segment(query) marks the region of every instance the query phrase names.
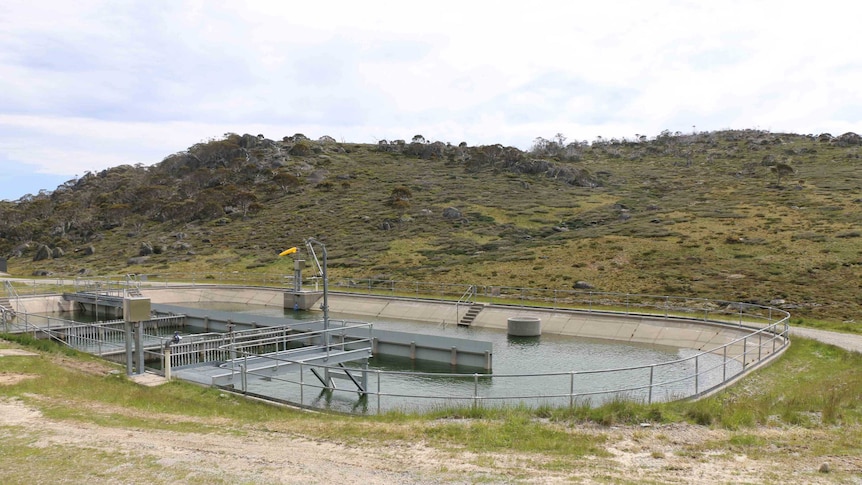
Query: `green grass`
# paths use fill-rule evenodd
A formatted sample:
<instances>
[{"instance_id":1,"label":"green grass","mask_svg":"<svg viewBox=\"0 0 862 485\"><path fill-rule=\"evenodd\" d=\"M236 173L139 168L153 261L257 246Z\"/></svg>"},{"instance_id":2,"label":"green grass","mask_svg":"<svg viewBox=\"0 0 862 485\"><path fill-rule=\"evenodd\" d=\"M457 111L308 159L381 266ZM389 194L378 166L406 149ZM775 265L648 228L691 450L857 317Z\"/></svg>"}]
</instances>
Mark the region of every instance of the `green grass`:
<instances>
[{"instance_id":1,"label":"green grass","mask_svg":"<svg viewBox=\"0 0 862 485\"><path fill-rule=\"evenodd\" d=\"M24 375L33 377L0 387L0 399L18 399L41 411L46 418L124 430L151 430L168 433L243 435L251 430L287 431L309 439L331 441L359 447L369 443L379 447L418 442L454 456L468 451L475 466L510 469L494 457L514 454L533 468L561 472L575 470L589 460L610 458L607 432L617 427L634 427L648 422L659 433L663 426L686 422L729 431L727 438L689 445L684 452L693 457L703 457L707 453L745 454L753 459L772 456L776 450L808 456L858 456L862 451L862 355L797 337L782 358L714 396L695 402L684 401L649 405L617 400L594 408L585 403L570 407L453 407L420 414L393 411L379 416L353 417L323 413L311 413L246 399L234 394L177 381L157 387L142 387L127 378L120 367L64 348L50 341L34 341L31 337L1 335L0 348L19 346L38 352L38 356L7 356L0 358L0 375ZM13 427L2 430L0 472L8 483L24 483L29 475L37 481L51 482L62 476L76 483L98 480L135 481L140 477L157 482L166 480L187 483L225 483L229 480L212 472L189 469L181 465L167 468L147 458L123 455L102 449L39 446L40 434L35 431L20 432ZM765 434L764 428L777 430L779 434ZM585 432L582 426L599 426ZM93 466L80 468L82 461Z\"/></svg>"}]
</instances>

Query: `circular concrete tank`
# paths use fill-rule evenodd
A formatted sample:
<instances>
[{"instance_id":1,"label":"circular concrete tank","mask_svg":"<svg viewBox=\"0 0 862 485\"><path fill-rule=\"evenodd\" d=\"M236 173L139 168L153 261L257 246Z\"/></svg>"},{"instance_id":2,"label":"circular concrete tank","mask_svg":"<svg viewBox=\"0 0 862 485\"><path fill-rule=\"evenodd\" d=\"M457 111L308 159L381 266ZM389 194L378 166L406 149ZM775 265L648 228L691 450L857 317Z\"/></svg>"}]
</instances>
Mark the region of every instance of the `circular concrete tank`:
<instances>
[{"instance_id":1,"label":"circular concrete tank","mask_svg":"<svg viewBox=\"0 0 862 485\"><path fill-rule=\"evenodd\" d=\"M508 318L508 335L513 336L532 337L541 335L541 319L537 317L527 316L520 317L512 317Z\"/></svg>"}]
</instances>

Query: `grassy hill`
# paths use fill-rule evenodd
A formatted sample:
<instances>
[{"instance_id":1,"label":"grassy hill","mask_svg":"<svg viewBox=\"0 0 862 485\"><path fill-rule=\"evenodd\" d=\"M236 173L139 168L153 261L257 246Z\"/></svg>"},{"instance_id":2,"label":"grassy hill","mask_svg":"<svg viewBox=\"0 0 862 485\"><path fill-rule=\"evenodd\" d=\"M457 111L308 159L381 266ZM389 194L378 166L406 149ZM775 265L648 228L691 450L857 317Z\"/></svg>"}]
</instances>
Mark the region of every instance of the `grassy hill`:
<instances>
[{"instance_id":1,"label":"grassy hill","mask_svg":"<svg viewBox=\"0 0 862 485\"><path fill-rule=\"evenodd\" d=\"M378 145L339 143L327 137L314 141L299 134L274 141L258 136L228 134L224 138L198 144L151 167L122 166L67 182L56 190L0 204L0 251L14 276L137 273L291 273L291 267L276 254L312 235L327 244L331 276L569 289L582 280L598 291L683 295L771 304L789 309L799 324L803 319L842 322L853 332L862 302L862 169L862 139L854 134L813 136L745 130L689 134L663 132L654 138L567 143L561 135L549 140L538 138L529 152L499 145L474 147L427 141L418 135L409 142L384 140Z\"/></svg>"}]
</instances>

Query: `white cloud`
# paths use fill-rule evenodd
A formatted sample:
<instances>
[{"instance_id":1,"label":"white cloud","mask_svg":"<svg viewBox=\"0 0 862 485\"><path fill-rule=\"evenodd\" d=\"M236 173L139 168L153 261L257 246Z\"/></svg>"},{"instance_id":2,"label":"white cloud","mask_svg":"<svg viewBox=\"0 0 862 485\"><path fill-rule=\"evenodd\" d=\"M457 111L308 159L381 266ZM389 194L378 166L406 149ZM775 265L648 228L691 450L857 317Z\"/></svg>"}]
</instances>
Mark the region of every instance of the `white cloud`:
<instances>
[{"instance_id":1,"label":"white cloud","mask_svg":"<svg viewBox=\"0 0 862 485\"><path fill-rule=\"evenodd\" d=\"M697 2L684 0L538 3L447 0L419 7L399 2L151 1L113 2L94 0L76 2L5 1L0 23L0 162L31 165L39 172L68 175L125 163L154 163L197 142L229 132L262 134L274 138L297 133L363 142L411 137L420 133L430 139L475 144L499 143L527 148L535 137L563 133L573 140L654 135L664 129L678 131L755 127L805 133L859 131L862 120L862 57L857 50L862 34L845 3L828 0L812 5L772 1Z\"/></svg>"}]
</instances>

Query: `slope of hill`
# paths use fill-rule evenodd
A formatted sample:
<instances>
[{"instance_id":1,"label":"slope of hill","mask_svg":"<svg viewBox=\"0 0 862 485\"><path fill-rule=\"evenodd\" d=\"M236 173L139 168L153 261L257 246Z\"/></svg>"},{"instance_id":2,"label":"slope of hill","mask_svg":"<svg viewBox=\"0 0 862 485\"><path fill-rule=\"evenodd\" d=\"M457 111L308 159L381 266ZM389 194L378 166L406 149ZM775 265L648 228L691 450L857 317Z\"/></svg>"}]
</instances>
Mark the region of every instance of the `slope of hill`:
<instances>
[{"instance_id":1,"label":"slope of hill","mask_svg":"<svg viewBox=\"0 0 862 485\"><path fill-rule=\"evenodd\" d=\"M586 281L597 291L684 295L775 304L789 309L796 316L854 323L862 304L862 173L859 169L862 139L856 134L810 136L745 130L689 134L665 132L654 138L567 143L561 135L549 140L538 138L529 152L498 145L473 147L429 141L418 135L410 141L382 141L376 145L339 143L327 136L315 141L299 134L276 141L259 136L229 134L169 156L153 167L121 166L72 180L52 192L0 204L0 255L7 256L10 274L204 273L218 271L285 273L292 271L276 254L312 235L326 243L332 276L572 289L577 281Z\"/></svg>"}]
</instances>

